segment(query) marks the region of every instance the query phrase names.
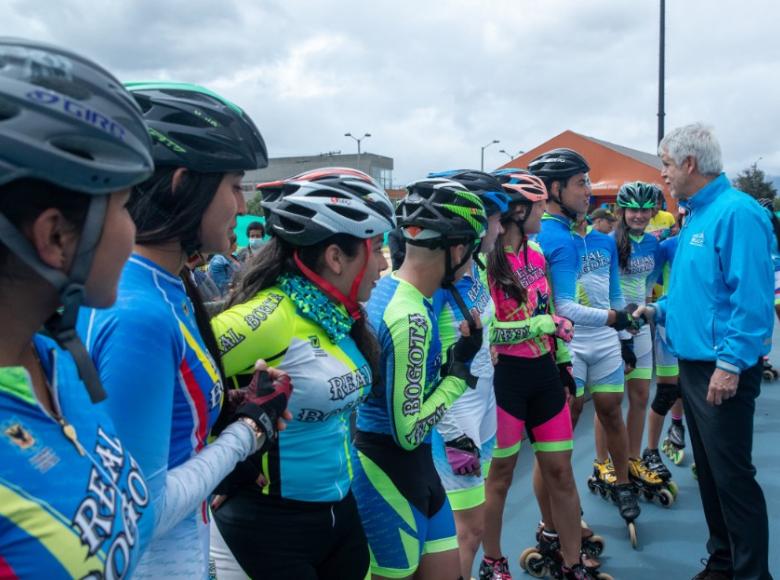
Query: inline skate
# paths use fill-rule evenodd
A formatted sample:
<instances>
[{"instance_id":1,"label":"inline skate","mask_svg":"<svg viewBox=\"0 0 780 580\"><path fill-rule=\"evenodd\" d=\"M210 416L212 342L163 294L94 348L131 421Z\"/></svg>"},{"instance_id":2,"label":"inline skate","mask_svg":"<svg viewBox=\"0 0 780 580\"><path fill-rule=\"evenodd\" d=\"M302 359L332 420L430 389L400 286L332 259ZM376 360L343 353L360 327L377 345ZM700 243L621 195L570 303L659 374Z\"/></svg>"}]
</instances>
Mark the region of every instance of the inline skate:
<instances>
[{"instance_id":1,"label":"inline skate","mask_svg":"<svg viewBox=\"0 0 780 580\"><path fill-rule=\"evenodd\" d=\"M594 459L593 466L593 472L587 482L588 489L593 493L598 492L605 499L617 481L614 466L610 458L608 458L603 462L599 462L598 459Z\"/></svg>"},{"instance_id":2,"label":"inline skate","mask_svg":"<svg viewBox=\"0 0 780 580\"><path fill-rule=\"evenodd\" d=\"M507 559L504 557L494 560L483 557L479 570L479 580L512 580Z\"/></svg>"},{"instance_id":3,"label":"inline skate","mask_svg":"<svg viewBox=\"0 0 780 580\"><path fill-rule=\"evenodd\" d=\"M581 520L581 552L586 560L585 564L589 566L596 567L600 565L598 558L603 552L605 545L605 539L601 536L596 534L588 526L584 520ZM538 544L540 542L542 533L544 529L544 522L540 521L536 531L535 537Z\"/></svg>"},{"instance_id":4,"label":"inline skate","mask_svg":"<svg viewBox=\"0 0 780 580\"><path fill-rule=\"evenodd\" d=\"M674 502L676 491L676 487L670 479L666 480L658 473L650 469L644 459L634 458L629 458L629 478L636 488L639 494L643 495L647 501L651 501L656 498L662 506L667 507L671 506ZM645 454L654 455L649 450L645 450ZM657 450L654 450L654 454L660 460Z\"/></svg>"},{"instance_id":5,"label":"inline skate","mask_svg":"<svg viewBox=\"0 0 780 580\"><path fill-rule=\"evenodd\" d=\"M537 578L543 578L549 576L556 578L562 578L558 573L563 563L560 552L560 543L558 534L556 532L542 529L537 538L538 543L537 546L528 548L523 551L520 556L519 561L520 567L530 575Z\"/></svg>"},{"instance_id":6,"label":"inline skate","mask_svg":"<svg viewBox=\"0 0 780 580\"><path fill-rule=\"evenodd\" d=\"M635 493L635 489L632 483L613 485L610 494L612 500L618 507L621 517L625 520L632 547L636 549L638 542L635 521L641 512Z\"/></svg>"},{"instance_id":7,"label":"inline skate","mask_svg":"<svg viewBox=\"0 0 780 580\"><path fill-rule=\"evenodd\" d=\"M685 445L685 429L681 420L677 420L673 419L667 433L667 436L663 442L662 447L664 452L675 465L679 465L683 460L685 455L684 451Z\"/></svg>"}]
</instances>

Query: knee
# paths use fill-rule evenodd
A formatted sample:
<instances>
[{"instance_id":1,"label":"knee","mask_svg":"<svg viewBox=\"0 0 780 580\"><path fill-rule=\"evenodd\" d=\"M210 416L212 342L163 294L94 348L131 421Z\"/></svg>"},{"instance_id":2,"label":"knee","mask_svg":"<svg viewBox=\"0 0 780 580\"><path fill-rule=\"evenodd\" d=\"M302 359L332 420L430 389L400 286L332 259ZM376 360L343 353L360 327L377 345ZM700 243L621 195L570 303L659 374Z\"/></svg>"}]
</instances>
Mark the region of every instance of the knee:
<instances>
[{"instance_id":1,"label":"knee","mask_svg":"<svg viewBox=\"0 0 780 580\"><path fill-rule=\"evenodd\" d=\"M484 522L470 522L466 525L459 525L457 532L458 543L460 547L464 547L472 551L476 552L480 545L485 532Z\"/></svg>"},{"instance_id":2,"label":"knee","mask_svg":"<svg viewBox=\"0 0 780 580\"><path fill-rule=\"evenodd\" d=\"M680 396L680 387L676 384L658 383L654 399L652 403L652 407L653 411L660 415L665 416Z\"/></svg>"},{"instance_id":3,"label":"knee","mask_svg":"<svg viewBox=\"0 0 780 580\"><path fill-rule=\"evenodd\" d=\"M486 489L490 490L490 492L505 496L507 494L512 482L513 476L513 470L511 467L499 464L494 460L491 465L489 476L486 481Z\"/></svg>"},{"instance_id":4,"label":"knee","mask_svg":"<svg viewBox=\"0 0 780 580\"><path fill-rule=\"evenodd\" d=\"M576 493L576 488L573 476L571 465L562 463L549 466L545 469L545 474L549 481L548 489L554 490L562 494Z\"/></svg>"},{"instance_id":5,"label":"knee","mask_svg":"<svg viewBox=\"0 0 780 580\"><path fill-rule=\"evenodd\" d=\"M630 405L638 406L642 407L646 407L648 402L649 396L649 389L645 387L637 387L629 389L629 401Z\"/></svg>"}]
</instances>

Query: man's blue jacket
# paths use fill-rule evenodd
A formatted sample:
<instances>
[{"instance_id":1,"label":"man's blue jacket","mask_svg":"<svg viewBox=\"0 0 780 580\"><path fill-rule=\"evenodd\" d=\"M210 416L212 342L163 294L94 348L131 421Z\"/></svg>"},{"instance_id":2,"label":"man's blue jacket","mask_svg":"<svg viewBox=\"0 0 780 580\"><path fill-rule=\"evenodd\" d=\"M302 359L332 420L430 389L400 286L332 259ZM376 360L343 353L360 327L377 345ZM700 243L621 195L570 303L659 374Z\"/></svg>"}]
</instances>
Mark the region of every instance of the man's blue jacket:
<instances>
[{"instance_id":1,"label":"man's blue jacket","mask_svg":"<svg viewBox=\"0 0 780 580\"><path fill-rule=\"evenodd\" d=\"M772 257L772 234L765 210L750 196L733 188L723 172L688 200L689 215L681 232L667 295L657 305L657 321L666 325L667 335L672 352L682 360L717 361L717 367L733 373L738 373L756 364L770 350L774 318L773 302L774 284Z\"/></svg>"}]
</instances>

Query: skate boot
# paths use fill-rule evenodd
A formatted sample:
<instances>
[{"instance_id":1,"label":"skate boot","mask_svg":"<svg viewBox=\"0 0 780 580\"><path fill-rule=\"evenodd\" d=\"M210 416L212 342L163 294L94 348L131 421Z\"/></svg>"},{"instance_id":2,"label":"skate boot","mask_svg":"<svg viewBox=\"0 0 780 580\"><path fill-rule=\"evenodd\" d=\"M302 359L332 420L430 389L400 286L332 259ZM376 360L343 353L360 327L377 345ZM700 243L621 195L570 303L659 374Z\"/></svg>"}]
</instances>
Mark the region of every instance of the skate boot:
<instances>
[{"instance_id":1,"label":"skate boot","mask_svg":"<svg viewBox=\"0 0 780 580\"><path fill-rule=\"evenodd\" d=\"M606 498L612 488L617 480L611 459L607 458L603 463L594 458L593 467L593 473L589 478L587 482L589 490L593 493L598 492L602 498Z\"/></svg>"},{"instance_id":2,"label":"skate boot","mask_svg":"<svg viewBox=\"0 0 780 580\"><path fill-rule=\"evenodd\" d=\"M520 567L533 577L542 578L549 575L556 579L561 577L558 575L562 562L560 551L560 541L557 533L549 530L542 530L537 546L525 549L520 556L519 561Z\"/></svg>"},{"instance_id":3,"label":"skate boot","mask_svg":"<svg viewBox=\"0 0 780 580\"><path fill-rule=\"evenodd\" d=\"M629 458L629 477L631 482L642 496L648 501L658 499L659 503L665 507L669 507L674 501L674 495L663 480L655 473L649 469L642 459L634 458Z\"/></svg>"},{"instance_id":4,"label":"skate boot","mask_svg":"<svg viewBox=\"0 0 780 580\"><path fill-rule=\"evenodd\" d=\"M597 558L602 554L605 547L605 539L601 536L594 533L582 519L581 521L581 552L585 560L585 564L592 567L598 567L600 563ZM537 543L540 543L542 532L544 528L544 522L540 521L535 534Z\"/></svg>"},{"instance_id":5,"label":"skate boot","mask_svg":"<svg viewBox=\"0 0 780 580\"><path fill-rule=\"evenodd\" d=\"M661 481L661 490L653 490L653 494L663 506L668 507L672 502L667 502L668 496L664 493L662 498L660 493L664 488L671 494L672 500L676 499L678 491L678 486L671 478L671 473L664 464L657 449L645 449L642 455L642 462L650 473L656 475Z\"/></svg>"},{"instance_id":6,"label":"skate boot","mask_svg":"<svg viewBox=\"0 0 780 580\"><path fill-rule=\"evenodd\" d=\"M569 568L562 566L558 577L567 580L613 580L611 575L598 571L598 567L589 566L583 562L581 562Z\"/></svg>"},{"instance_id":7,"label":"skate boot","mask_svg":"<svg viewBox=\"0 0 780 580\"><path fill-rule=\"evenodd\" d=\"M662 448L665 453L675 465L679 465L684 460L685 436L685 429L681 420L673 420L667 432L667 436L662 444Z\"/></svg>"},{"instance_id":8,"label":"skate boot","mask_svg":"<svg viewBox=\"0 0 780 580\"><path fill-rule=\"evenodd\" d=\"M618 507L621 516L626 522L632 547L636 548L638 542L636 531L635 521L641 512L634 491L634 486L631 482L626 484L615 484L612 489L611 496L612 500Z\"/></svg>"},{"instance_id":9,"label":"skate boot","mask_svg":"<svg viewBox=\"0 0 780 580\"><path fill-rule=\"evenodd\" d=\"M503 555L500 559L493 559L484 557L480 565L479 572L479 580L511 580L512 578L510 573L507 559Z\"/></svg>"}]
</instances>

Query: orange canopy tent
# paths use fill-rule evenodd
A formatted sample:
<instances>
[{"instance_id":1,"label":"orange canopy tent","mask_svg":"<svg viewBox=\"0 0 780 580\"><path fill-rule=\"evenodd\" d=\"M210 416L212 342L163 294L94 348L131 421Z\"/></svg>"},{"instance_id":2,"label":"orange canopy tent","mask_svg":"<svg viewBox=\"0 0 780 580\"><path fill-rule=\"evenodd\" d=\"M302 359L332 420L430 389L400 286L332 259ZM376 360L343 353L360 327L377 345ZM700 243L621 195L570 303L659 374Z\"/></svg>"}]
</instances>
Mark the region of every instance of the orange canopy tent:
<instances>
[{"instance_id":1,"label":"orange canopy tent","mask_svg":"<svg viewBox=\"0 0 780 580\"><path fill-rule=\"evenodd\" d=\"M502 166L507 168L512 167L526 168L529 162L541 154L552 149L565 147L575 150L585 157L591 169L589 174L592 184L595 205L599 206L605 203L614 203L617 192L622 184L629 181L641 181L658 184L663 188L668 210L676 213L676 204L670 195L660 175L661 165L660 159L655 155L580 134L567 130L530 150Z\"/></svg>"}]
</instances>

